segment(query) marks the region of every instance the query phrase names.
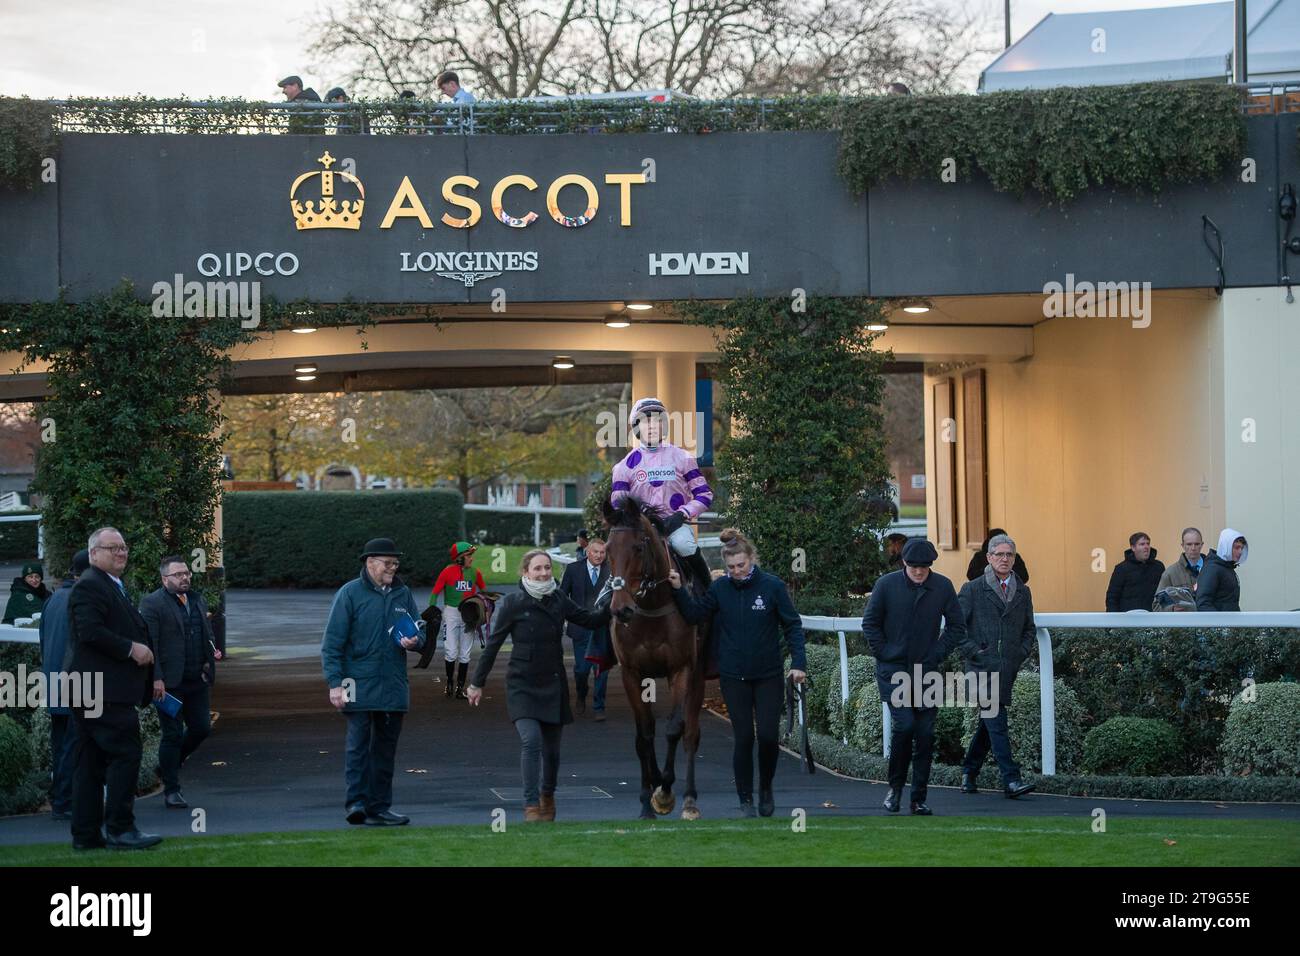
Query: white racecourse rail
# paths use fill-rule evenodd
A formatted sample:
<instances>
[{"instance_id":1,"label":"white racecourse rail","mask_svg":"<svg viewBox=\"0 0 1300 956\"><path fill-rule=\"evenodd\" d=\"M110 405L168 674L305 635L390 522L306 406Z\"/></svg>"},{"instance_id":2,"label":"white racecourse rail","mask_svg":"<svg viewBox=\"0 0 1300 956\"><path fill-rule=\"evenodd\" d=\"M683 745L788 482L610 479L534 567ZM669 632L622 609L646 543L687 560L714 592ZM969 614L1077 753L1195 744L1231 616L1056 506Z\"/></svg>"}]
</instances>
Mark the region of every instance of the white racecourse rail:
<instances>
[{"instance_id":1,"label":"white racecourse rail","mask_svg":"<svg viewBox=\"0 0 1300 956\"><path fill-rule=\"evenodd\" d=\"M1039 654L1042 766L1044 775L1056 774L1055 703L1051 628L1100 628L1123 629L1156 628L1250 628L1271 627L1300 628L1300 612L1133 612L1123 613L1035 613ZM839 641L842 700L848 701L848 660L846 632L862 632L861 618L814 616L801 616L804 630L837 632ZM882 702L884 757L889 757L891 723L887 705Z\"/></svg>"}]
</instances>

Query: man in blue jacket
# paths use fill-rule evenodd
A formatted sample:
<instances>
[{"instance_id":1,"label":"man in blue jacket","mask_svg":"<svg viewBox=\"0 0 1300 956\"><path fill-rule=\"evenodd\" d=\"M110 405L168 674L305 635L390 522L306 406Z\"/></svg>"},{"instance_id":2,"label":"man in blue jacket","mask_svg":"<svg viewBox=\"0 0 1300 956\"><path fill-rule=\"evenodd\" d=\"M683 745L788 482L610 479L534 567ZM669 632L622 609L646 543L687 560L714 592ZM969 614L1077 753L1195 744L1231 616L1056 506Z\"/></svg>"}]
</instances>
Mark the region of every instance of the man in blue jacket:
<instances>
[{"instance_id":1,"label":"man in blue jacket","mask_svg":"<svg viewBox=\"0 0 1300 956\"><path fill-rule=\"evenodd\" d=\"M912 769L911 814L932 815L926 801L933 753L936 707L922 707L922 686L916 686L915 672L937 672L950 650L964 642L966 630L963 615L951 580L930 570L938 554L928 539L909 539L902 552L903 569L883 575L872 590L863 618L862 629L876 662L876 676L881 699L888 703L892 726L889 763L889 793L883 805L888 812L898 812L910 763ZM900 707L891 699L896 689L909 691Z\"/></svg>"},{"instance_id":2,"label":"man in blue jacket","mask_svg":"<svg viewBox=\"0 0 1300 956\"><path fill-rule=\"evenodd\" d=\"M345 714L348 721L345 766L347 823L377 826L395 826L409 823L409 818L391 811L395 752L404 714L409 710L409 685L406 670L408 651L421 649L428 637L416 629L420 613L409 587L395 576L401 555L391 539L376 538L368 542L361 557L365 564L358 577L341 587L334 597L322 642L322 660L331 705Z\"/></svg>"},{"instance_id":3,"label":"man in blue jacket","mask_svg":"<svg viewBox=\"0 0 1300 956\"><path fill-rule=\"evenodd\" d=\"M71 815L74 736L70 729L71 712L68 701L55 699L59 690L66 682L59 680L57 675L66 672L65 661L68 649L69 621L68 601L73 586L82 573L89 568L89 552L83 548L73 557L71 569L59 588L48 600L42 612L39 630L42 664L50 694L49 704L52 777L50 799L52 818L56 820L71 820Z\"/></svg>"}]
</instances>

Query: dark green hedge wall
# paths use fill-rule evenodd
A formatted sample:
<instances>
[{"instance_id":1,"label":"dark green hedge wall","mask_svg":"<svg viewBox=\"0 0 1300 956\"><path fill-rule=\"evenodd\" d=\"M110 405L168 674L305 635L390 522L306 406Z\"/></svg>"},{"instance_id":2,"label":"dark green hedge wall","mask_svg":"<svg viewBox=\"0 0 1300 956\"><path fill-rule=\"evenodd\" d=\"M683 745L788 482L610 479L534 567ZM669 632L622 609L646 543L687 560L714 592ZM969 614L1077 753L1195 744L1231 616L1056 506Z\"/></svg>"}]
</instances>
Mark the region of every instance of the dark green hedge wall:
<instances>
[{"instance_id":1,"label":"dark green hedge wall","mask_svg":"<svg viewBox=\"0 0 1300 956\"><path fill-rule=\"evenodd\" d=\"M390 536L403 553L401 576L411 583L425 585L445 565L448 546L465 535L463 501L458 492L442 490L370 492L226 492L223 510L224 554L228 587L338 587L358 573L360 554L367 539Z\"/></svg>"}]
</instances>

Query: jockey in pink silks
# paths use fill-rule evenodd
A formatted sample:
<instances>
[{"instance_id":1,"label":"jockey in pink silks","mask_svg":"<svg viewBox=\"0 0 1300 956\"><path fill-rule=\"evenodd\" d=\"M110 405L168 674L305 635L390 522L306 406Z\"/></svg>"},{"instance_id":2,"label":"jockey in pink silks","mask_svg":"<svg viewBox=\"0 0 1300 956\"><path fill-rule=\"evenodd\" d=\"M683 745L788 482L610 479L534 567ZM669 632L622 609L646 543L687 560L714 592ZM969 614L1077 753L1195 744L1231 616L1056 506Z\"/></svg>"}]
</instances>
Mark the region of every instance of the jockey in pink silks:
<instances>
[{"instance_id":1,"label":"jockey in pink silks","mask_svg":"<svg viewBox=\"0 0 1300 956\"><path fill-rule=\"evenodd\" d=\"M684 524L709 509L712 503L712 492L694 457L681 448L662 440L667 410L657 398L645 398L635 403L629 417L629 424L641 444L613 467L610 505L618 509L629 495L662 521L673 550L687 559L694 577L707 588L710 581L708 565L700 553L692 530Z\"/></svg>"}]
</instances>

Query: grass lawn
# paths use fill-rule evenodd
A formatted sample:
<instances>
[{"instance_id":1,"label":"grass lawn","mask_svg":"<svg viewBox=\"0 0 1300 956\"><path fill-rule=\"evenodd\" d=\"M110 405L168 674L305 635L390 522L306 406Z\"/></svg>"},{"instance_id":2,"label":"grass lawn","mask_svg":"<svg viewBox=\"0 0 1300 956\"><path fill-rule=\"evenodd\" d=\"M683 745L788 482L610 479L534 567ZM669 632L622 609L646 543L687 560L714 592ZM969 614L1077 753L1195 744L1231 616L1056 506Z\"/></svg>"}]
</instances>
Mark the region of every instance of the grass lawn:
<instances>
[{"instance_id":1,"label":"grass lawn","mask_svg":"<svg viewBox=\"0 0 1300 956\"><path fill-rule=\"evenodd\" d=\"M900 505L900 518L926 518L926 506L922 504L912 505L914 504Z\"/></svg>"},{"instance_id":2,"label":"grass lawn","mask_svg":"<svg viewBox=\"0 0 1300 956\"><path fill-rule=\"evenodd\" d=\"M174 838L149 851L122 853L109 851L75 852L67 844L0 848L0 866L319 866L323 865L496 866L685 866L863 865L868 866L1220 866L1228 859L1249 860L1253 866L1294 866L1300 863L1300 824L1259 821L1168 819L1111 819L1106 833L1092 833L1090 816L1068 818L810 818L806 832L792 833L790 820L712 820L689 824L681 821L524 824L511 817L505 833L493 833L488 826L410 827L378 830L362 827L327 831Z\"/></svg>"},{"instance_id":3,"label":"grass lawn","mask_svg":"<svg viewBox=\"0 0 1300 956\"><path fill-rule=\"evenodd\" d=\"M518 583L519 577L518 568L524 554L533 549L532 546L509 546L486 544L479 546L474 555L473 565L482 575L487 586ZM553 561L553 573L557 580L562 576L564 565ZM498 548L505 554L501 559Z\"/></svg>"}]
</instances>

